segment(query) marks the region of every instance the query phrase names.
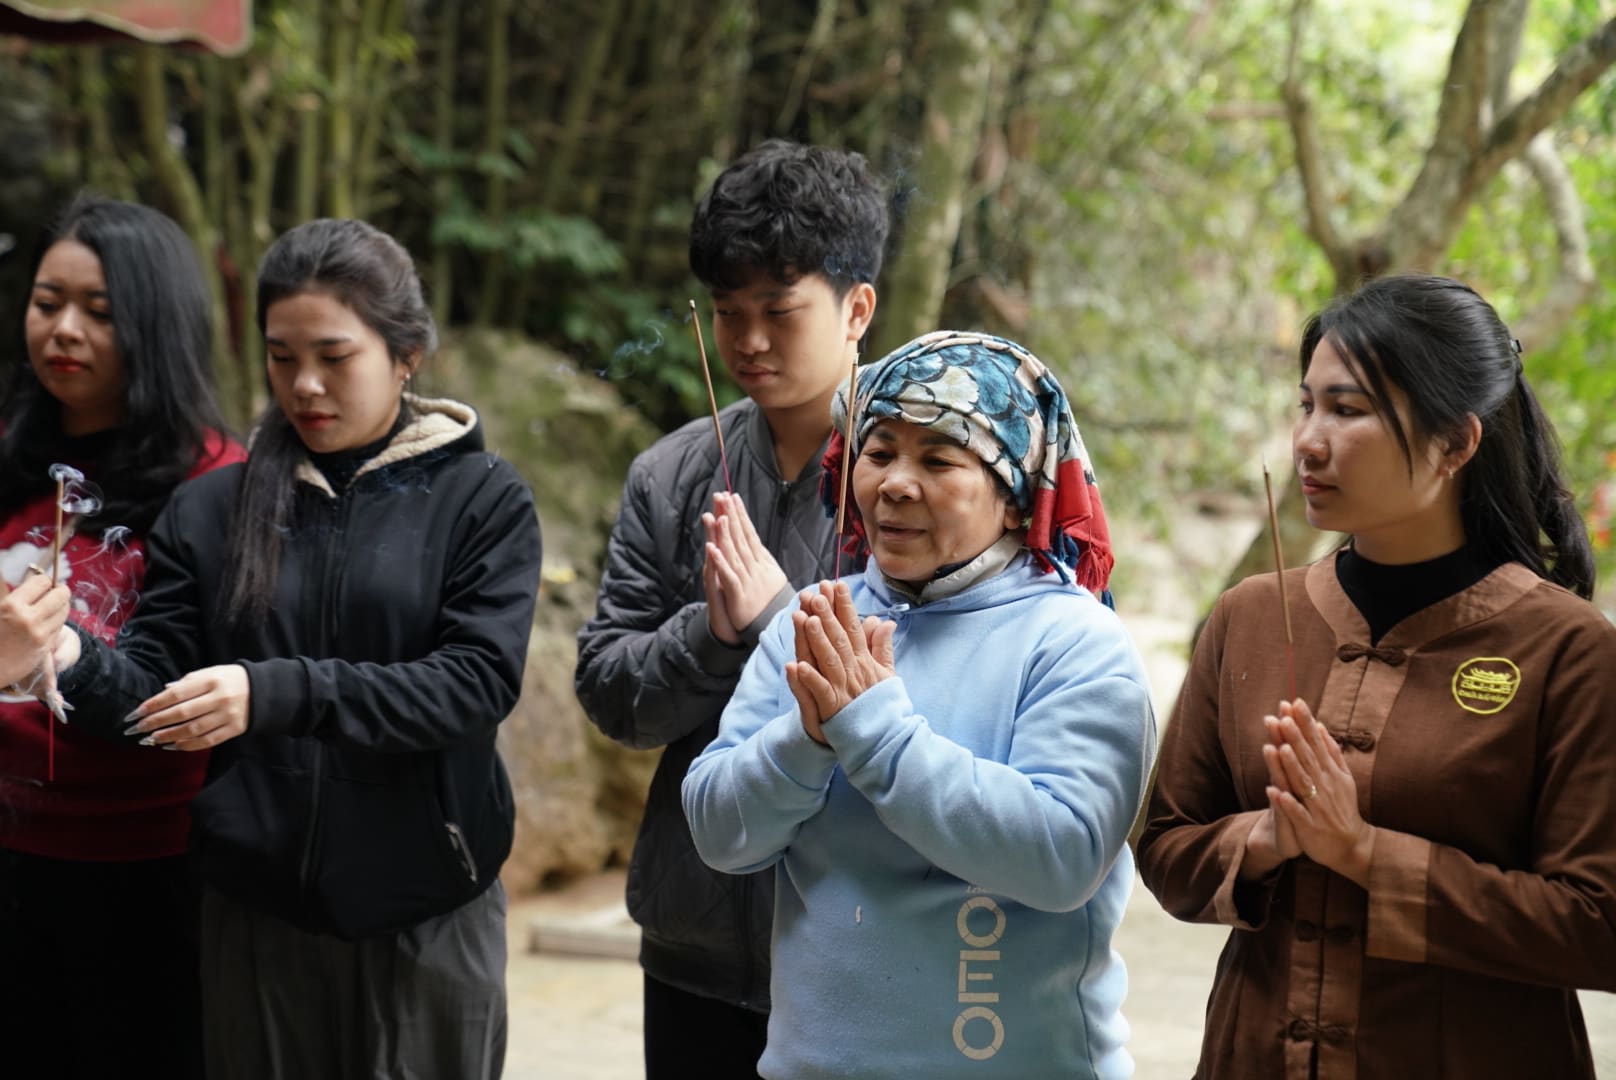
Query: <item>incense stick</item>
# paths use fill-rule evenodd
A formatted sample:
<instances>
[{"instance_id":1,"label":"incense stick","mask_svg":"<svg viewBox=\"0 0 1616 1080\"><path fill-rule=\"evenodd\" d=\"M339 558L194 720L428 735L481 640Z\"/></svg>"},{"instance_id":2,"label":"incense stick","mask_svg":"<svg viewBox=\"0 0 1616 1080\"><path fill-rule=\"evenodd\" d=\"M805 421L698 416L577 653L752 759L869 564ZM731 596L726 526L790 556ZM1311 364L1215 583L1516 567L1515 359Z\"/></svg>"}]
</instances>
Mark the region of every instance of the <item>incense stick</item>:
<instances>
[{"instance_id":1,"label":"incense stick","mask_svg":"<svg viewBox=\"0 0 1616 1080\"><path fill-rule=\"evenodd\" d=\"M720 452L726 487L726 493L733 494L733 489L715 394L701 328L700 317L695 300L690 298L689 303L692 324L695 332L703 375L710 406L715 434Z\"/></svg>"},{"instance_id":2,"label":"incense stick","mask_svg":"<svg viewBox=\"0 0 1616 1080\"><path fill-rule=\"evenodd\" d=\"M60 694L55 685L56 675L52 654L47 649L42 664L42 676L47 682L43 700L54 719L46 721L47 733L47 781L54 782L54 720L65 722L65 716L62 710ZM63 542L63 522L66 480L64 476L58 476L55 509L55 528L53 533L50 566L50 577L52 589L58 584L58 574L61 550Z\"/></svg>"},{"instance_id":3,"label":"incense stick","mask_svg":"<svg viewBox=\"0 0 1616 1080\"><path fill-rule=\"evenodd\" d=\"M849 386L840 479L840 487L835 526L836 546L834 583L839 583L848 492L851 487L850 462L854 435L854 421L858 374L858 357L855 353L850 366Z\"/></svg>"},{"instance_id":4,"label":"incense stick","mask_svg":"<svg viewBox=\"0 0 1616 1080\"><path fill-rule=\"evenodd\" d=\"M1285 567L1276 508L1273 495L1270 471L1264 459L1262 465L1269 521L1280 601L1284 618L1286 645L1286 656L1289 679L1290 699L1295 700L1297 696L1297 684L1293 633L1285 577Z\"/></svg>"},{"instance_id":5,"label":"incense stick","mask_svg":"<svg viewBox=\"0 0 1616 1080\"><path fill-rule=\"evenodd\" d=\"M52 543L50 573L51 585L53 589L58 584L58 568L61 547L63 523L63 504L65 500L65 477L57 477L57 493L55 509L55 526Z\"/></svg>"}]
</instances>

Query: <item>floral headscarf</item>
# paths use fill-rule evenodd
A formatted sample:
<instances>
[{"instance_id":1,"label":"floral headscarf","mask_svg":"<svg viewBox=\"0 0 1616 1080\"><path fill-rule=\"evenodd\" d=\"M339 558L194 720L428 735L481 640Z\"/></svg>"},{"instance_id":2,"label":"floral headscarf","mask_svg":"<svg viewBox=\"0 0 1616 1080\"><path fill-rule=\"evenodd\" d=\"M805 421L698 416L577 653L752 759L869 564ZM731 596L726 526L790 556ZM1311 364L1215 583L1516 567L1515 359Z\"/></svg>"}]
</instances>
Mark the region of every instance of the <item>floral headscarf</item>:
<instances>
[{"instance_id":1,"label":"floral headscarf","mask_svg":"<svg viewBox=\"0 0 1616 1080\"><path fill-rule=\"evenodd\" d=\"M857 373L853 457L857 456L871 429L882 420L895 419L938 431L978 455L1007 486L1028 522L1026 544L1041 566L1102 595L1114 563L1104 512L1091 464L1063 389L1045 365L1022 346L1003 338L976 332L937 331L919 337ZM847 429L847 385L845 381L832 403L833 435L825 457L821 495L829 513L835 513L840 485L847 483L846 506L855 549L866 537L851 492L851 477L842 478L843 434Z\"/></svg>"}]
</instances>

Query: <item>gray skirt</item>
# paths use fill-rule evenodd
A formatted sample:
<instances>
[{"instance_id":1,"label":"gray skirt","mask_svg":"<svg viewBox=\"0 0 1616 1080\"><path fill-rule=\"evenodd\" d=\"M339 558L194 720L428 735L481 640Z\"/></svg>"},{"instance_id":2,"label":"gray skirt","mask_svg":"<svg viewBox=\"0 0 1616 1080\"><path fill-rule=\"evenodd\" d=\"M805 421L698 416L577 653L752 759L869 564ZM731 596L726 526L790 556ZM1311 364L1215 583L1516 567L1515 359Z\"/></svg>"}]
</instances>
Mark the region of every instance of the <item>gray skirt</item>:
<instances>
[{"instance_id":1,"label":"gray skirt","mask_svg":"<svg viewBox=\"0 0 1616 1080\"><path fill-rule=\"evenodd\" d=\"M485 893L459 909L396 934L355 941L308 933L209 888L203 896L201 938L204 1048L209 1080L499 1080L507 1038L505 893L497 880Z\"/></svg>"}]
</instances>

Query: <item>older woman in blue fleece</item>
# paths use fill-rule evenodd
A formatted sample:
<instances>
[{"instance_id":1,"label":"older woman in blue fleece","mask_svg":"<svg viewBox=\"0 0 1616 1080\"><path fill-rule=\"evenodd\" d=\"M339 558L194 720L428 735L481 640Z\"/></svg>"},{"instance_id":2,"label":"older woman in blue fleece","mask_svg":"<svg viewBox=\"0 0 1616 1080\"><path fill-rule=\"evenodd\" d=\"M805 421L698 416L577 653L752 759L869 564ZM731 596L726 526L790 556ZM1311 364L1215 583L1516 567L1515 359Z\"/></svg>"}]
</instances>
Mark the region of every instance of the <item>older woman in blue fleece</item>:
<instances>
[{"instance_id":1,"label":"older woman in blue fleece","mask_svg":"<svg viewBox=\"0 0 1616 1080\"><path fill-rule=\"evenodd\" d=\"M1134 881L1126 836L1143 798L1156 742L1143 665L1103 596L1113 560L1098 489L1063 391L1041 361L1016 344L989 335L940 331L917 339L861 373L853 410L852 520L871 557L861 578L804 592L797 607L775 619L747 666L715 740L688 770L682 797L702 859L731 873L777 866L771 1017L759 1073L766 1078L928 1077L1115 1078L1132 1075L1121 1012L1127 973L1110 944ZM715 534L706 554L725 572L724 535ZM845 391L836 399L837 430L847 430ZM827 476L830 502L843 478Z\"/></svg>"}]
</instances>

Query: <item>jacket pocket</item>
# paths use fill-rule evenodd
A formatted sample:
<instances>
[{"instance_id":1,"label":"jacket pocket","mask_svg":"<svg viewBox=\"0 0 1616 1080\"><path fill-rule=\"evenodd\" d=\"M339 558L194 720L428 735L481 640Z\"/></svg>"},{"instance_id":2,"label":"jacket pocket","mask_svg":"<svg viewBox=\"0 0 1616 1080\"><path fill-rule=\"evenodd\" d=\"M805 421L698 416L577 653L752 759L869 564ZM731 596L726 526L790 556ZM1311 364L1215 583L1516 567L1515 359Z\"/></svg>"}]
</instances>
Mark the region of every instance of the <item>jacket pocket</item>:
<instances>
[{"instance_id":1,"label":"jacket pocket","mask_svg":"<svg viewBox=\"0 0 1616 1080\"><path fill-rule=\"evenodd\" d=\"M439 807L429 762L396 757L392 762L407 774L382 785L340 775L327 778L322 798L319 860L311 884L336 933L354 939L397 931L456 909L480 893L491 879L469 871L464 836L457 823L446 821Z\"/></svg>"},{"instance_id":2,"label":"jacket pocket","mask_svg":"<svg viewBox=\"0 0 1616 1080\"><path fill-rule=\"evenodd\" d=\"M313 779L301 769L242 757L211 777L191 804L192 842L204 877L214 886L262 910L267 910L305 927L318 923L299 887L299 866L307 831Z\"/></svg>"}]
</instances>

